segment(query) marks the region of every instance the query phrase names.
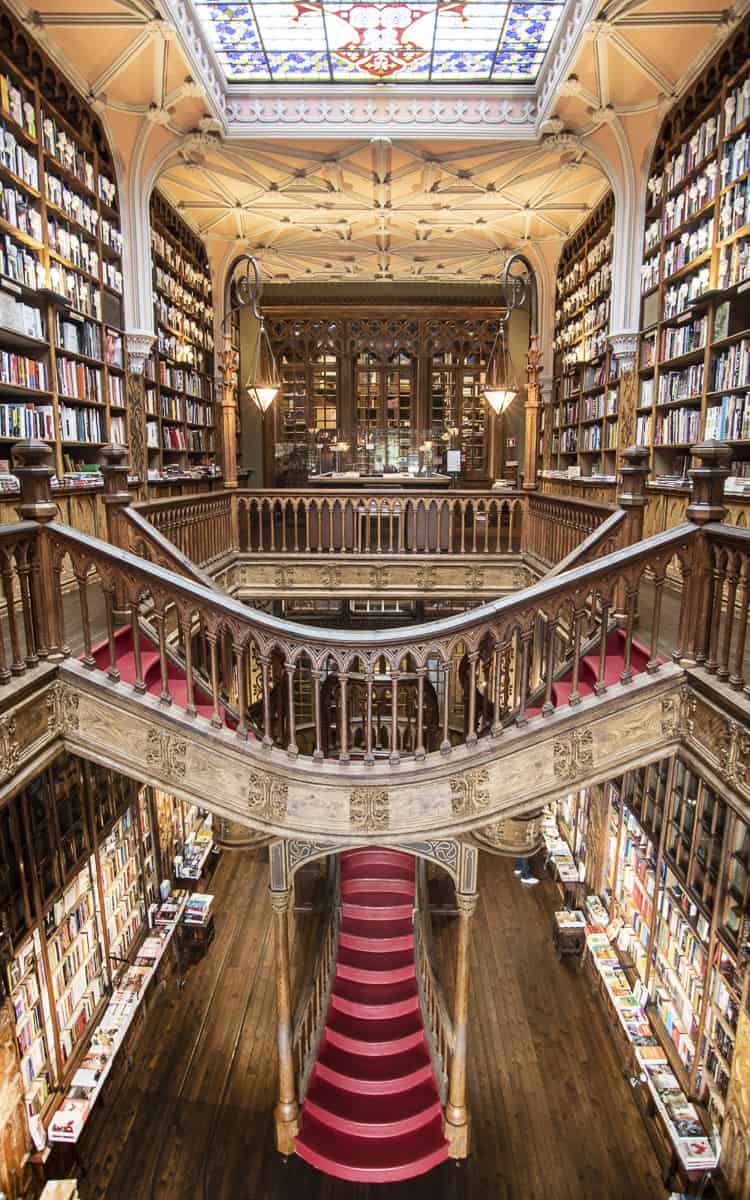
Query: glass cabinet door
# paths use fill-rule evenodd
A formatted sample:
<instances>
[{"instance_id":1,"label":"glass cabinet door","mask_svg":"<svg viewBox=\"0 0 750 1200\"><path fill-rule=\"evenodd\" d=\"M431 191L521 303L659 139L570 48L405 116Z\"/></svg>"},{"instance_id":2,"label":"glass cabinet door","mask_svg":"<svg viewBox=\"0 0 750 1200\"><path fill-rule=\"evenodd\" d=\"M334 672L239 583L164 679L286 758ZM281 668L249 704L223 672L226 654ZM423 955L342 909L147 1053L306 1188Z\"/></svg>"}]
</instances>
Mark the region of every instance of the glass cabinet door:
<instances>
[{"instance_id":1,"label":"glass cabinet door","mask_svg":"<svg viewBox=\"0 0 750 1200\"><path fill-rule=\"evenodd\" d=\"M750 828L739 816L735 816L729 851L726 881L722 902L721 927L728 938L735 944L738 940L743 914L746 908L748 894L750 843Z\"/></svg>"}]
</instances>

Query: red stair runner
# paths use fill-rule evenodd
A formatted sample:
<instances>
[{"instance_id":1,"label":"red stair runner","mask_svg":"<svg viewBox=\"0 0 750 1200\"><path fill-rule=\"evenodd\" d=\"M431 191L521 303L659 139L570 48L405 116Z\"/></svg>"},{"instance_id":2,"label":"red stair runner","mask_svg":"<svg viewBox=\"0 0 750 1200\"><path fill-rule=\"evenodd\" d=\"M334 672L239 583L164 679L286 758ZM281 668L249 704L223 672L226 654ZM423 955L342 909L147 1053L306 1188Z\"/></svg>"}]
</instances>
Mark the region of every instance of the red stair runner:
<instances>
[{"instance_id":1,"label":"red stair runner","mask_svg":"<svg viewBox=\"0 0 750 1200\"><path fill-rule=\"evenodd\" d=\"M302 1110L302 1129L295 1142L298 1155L323 1172L350 1181L380 1183L409 1179L429 1171L448 1157L448 1145L442 1133L442 1109L427 1048L416 983L412 913L414 898L414 860L404 853L365 848L342 854L342 917L336 972L325 1030Z\"/></svg>"}]
</instances>

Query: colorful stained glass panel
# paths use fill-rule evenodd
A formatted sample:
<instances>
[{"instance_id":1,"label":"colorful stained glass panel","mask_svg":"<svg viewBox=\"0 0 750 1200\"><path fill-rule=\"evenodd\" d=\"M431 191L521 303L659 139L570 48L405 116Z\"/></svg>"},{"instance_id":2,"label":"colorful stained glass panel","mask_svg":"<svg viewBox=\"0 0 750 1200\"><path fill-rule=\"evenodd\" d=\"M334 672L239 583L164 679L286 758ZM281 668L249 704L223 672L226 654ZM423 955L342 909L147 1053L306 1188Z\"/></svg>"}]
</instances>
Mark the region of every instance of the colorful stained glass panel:
<instances>
[{"instance_id":1,"label":"colorful stained glass panel","mask_svg":"<svg viewBox=\"0 0 750 1200\"><path fill-rule=\"evenodd\" d=\"M408 82L509 81L534 82L559 23L565 0L531 3L515 0L272 0L233 3L200 0L195 10L229 82L258 81L296 82L329 80L355 82L402 81Z\"/></svg>"}]
</instances>

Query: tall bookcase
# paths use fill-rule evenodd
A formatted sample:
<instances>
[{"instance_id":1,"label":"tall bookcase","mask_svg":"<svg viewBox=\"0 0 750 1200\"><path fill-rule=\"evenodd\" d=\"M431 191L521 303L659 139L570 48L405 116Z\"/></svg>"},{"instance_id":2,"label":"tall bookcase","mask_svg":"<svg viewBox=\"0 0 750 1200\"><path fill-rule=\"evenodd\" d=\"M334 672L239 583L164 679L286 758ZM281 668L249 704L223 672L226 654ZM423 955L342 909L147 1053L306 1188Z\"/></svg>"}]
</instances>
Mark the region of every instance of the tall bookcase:
<instances>
[{"instance_id":1,"label":"tall bookcase","mask_svg":"<svg viewBox=\"0 0 750 1200\"><path fill-rule=\"evenodd\" d=\"M610 295L611 290L614 200L610 193L564 246L558 269L556 288L553 400L544 413L538 449L539 466L567 473L571 467L583 476L615 477L617 466L619 389L617 362L609 347ZM550 448L549 464L545 461L547 440Z\"/></svg>"},{"instance_id":2,"label":"tall bookcase","mask_svg":"<svg viewBox=\"0 0 750 1200\"><path fill-rule=\"evenodd\" d=\"M750 25L747 21L665 122L652 161L647 190L641 292L641 335L636 435L639 443L650 447L652 472L657 479L682 479L689 464L689 445L708 437L729 441L735 449L734 476L750 475L750 68L748 64Z\"/></svg>"},{"instance_id":3,"label":"tall bookcase","mask_svg":"<svg viewBox=\"0 0 750 1200\"><path fill-rule=\"evenodd\" d=\"M146 378L147 442L150 477L155 478L166 472L213 463L216 446L214 395L214 320L210 269L203 244L159 192L154 191L151 202L151 245L157 340L154 354L147 364Z\"/></svg>"},{"instance_id":4,"label":"tall bookcase","mask_svg":"<svg viewBox=\"0 0 750 1200\"><path fill-rule=\"evenodd\" d=\"M737 954L742 934L741 925L750 897L750 826L679 757L632 771L610 788L614 801L608 834L608 861L604 871L616 915L624 921L617 947L647 993L650 1015L674 1049L673 1062L691 1094L703 1102L719 1125L723 1119L741 1002L738 981Z\"/></svg>"},{"instance_id":5,"label":"tall bookcase","mask_svg":"<svg viewBox=\"0 0 750 1200\"><path fill-rule=\"evenodd\" d=\"M122 239L117 188L110 154L96 118L40 54L24 65L24 56L6 43L0 47L0 458L8 459L11 443L23 437L41 437L53 446L58 477L97 462L100 444L109 441L127 444L122 319Z\"/></svg>"}]
</instances>

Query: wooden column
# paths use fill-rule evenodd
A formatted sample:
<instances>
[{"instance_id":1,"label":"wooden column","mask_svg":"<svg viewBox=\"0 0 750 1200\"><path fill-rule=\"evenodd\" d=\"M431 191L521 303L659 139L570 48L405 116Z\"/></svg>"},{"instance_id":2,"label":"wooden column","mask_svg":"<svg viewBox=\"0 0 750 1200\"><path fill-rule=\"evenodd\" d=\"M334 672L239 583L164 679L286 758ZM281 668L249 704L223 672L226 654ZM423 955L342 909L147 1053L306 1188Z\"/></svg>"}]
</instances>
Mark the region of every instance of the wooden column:
<instances>
[{"instance_id":1,"label":"wooden column","mask_svg":"<svg viewBox=\"0 0 750 1200\"><path fill-rule=\"evenodd\" d=\"M534 490L537 485L537 477L536 473L539 412L540 402L539 373L541 358L538 335L531 334L526 366L527 382L527 391L524 409L525 423L524 438L523 489Z\"/></svg>"},{"instance_id":2,"label":"wooden column","mask_svg":"<svg viewBox=\"0 0 750 1200\"><path fill-rule=\"evenodd\" d=\"M237 487L236 407L237 403L236 390L234 384L236 354L231 342L231 332L227 331L224 335L224 343L221 359L223 378L221 402L219 406L220 417L219 424L219 433L221 441L221 455L224 487L228 489Z\"/></svg>"},{"instance_id":3,"label":"wooden column","mask_svg":"<svg viewBox=\"0 0 750 1200\"><path fill-rule=\"evenodd\" d=\"M152 351L156 339L153 333L146 330L126 331L127 366L126 387L127 421L129 457L134 474L139 478L139 498L148 498L148 457L146 409L145 364Z\"/></svg>"},{"instance_id":4,"label":"wooden column","mask_svg":"<svg viewBox=\"0 0 750 1200\"><path fill-rule=\"evenodd\" d=\"M282 891L270 890L273 913L275 960L275 981L277 1016L277 1046L279 1073L278 1098L274 1114L277 1150L286 1157L295 1151L294 1139L300 1128L299 1109L297 1099L294 1063L288 917L293 891L289 888Z\"/></svg>"},{"instance_id":5,"label":"wooden column","mask_svg":"<svg viewBox=\"0 0 750 1200\"><path fill-rule=\"evenodd\" d=\"M20 485L20 503L14 507L20 519L35 521L41 526L38 544L38 569L32 576L37 655L52 662L62 661L69 652L64 644L64 629L62 603L60 590L61 562L56 559L46 533L46 526L58 517L58 507L51 495L51 479L55 473L52 450L43 442L33 439L16 443L13 448L14 470Z\"/></svg>"},{"instance_id":6,"label":"wooden column","mask_svg":"<svg viewBox=\"0 0 750 1200\"><path fill-rule=\"evenodd\" d=\"M708 631L711 627L712 574L710 568L710 546L703 537L693 549L692 570L683 568L683 580L680 630L679 661L682 667L692 667L704 661L708 648ZM698 463L687 472L693 483L693 495L685 513L689 521L700 526L710 523L723 521L728 513L724 504L724 482L729 473L729 463L732 457L732 449L726 442L710 441L693 445L691 455Z\"/></svg>"},{"instance_id":7,"label":"wooden column","mask_svg":"<svg viewBox=\"0 0 750 1200\"><path fill-rule=\"evenodd\" d=\"M454 1008L454 1035L455 1043L450 1065L448 1102L446 1106L444 1120L444 1134L449 1143L449 1154L453 1159L468 1157L470 1134L470 1119L466 1101L467 1067L467 1037L469 994L469 953L471 929L471 920L476 908L477 894L456 892L456 903L459 915Z\"/></svg>"}]
</instances>

